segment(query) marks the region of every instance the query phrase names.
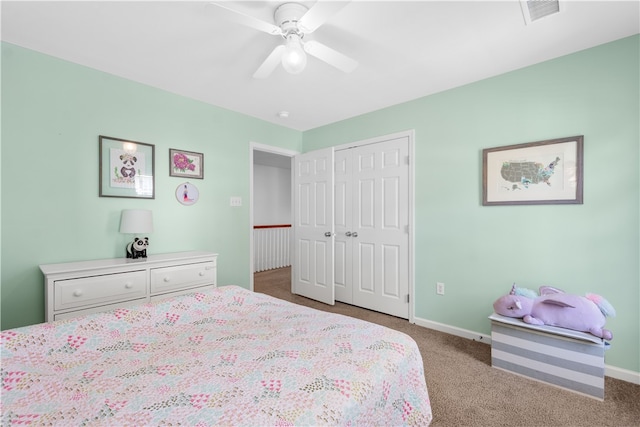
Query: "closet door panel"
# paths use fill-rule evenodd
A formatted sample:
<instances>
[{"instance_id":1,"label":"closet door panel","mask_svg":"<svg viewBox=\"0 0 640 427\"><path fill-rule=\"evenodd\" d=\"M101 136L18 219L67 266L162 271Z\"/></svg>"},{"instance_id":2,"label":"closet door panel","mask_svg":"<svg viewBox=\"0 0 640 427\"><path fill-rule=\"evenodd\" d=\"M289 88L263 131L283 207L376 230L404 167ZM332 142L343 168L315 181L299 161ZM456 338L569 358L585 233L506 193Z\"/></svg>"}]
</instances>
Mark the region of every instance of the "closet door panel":
<instances>
[{"instance_id":1,"label":"closet door panel","mask_svg":"<svg viewBox=\"0 0 640 427\"><path fill-rule=\"evenodd\" d=\"M311 266L310 253L311 255L310 246L310 241L306 239L300 239L298 242L298 249L297 253L299 262L298 275L299 280L305 283L310 283L311 279L310 264Z\"/></svg>"},{"instance_id":2,"label":"closet door panel","mask_svg":"<svg viewBox=\"0 0 640 427\"><path fill-rule=\"evenodd\" d=\"M311 191L311 183L303 183L299 185L297 194L298 198L298 216L297 221L299 225L306 226L311 226L311 218L309 208L310 195Z\"/></svg>"},{"instance_id":3,"label":"closet door panel","mask_svg":"<svg viewBox=\"0 0 640 427\"><path fill-rule=\"evenodd\" d=\"M383 281L382 286L382 296L385 297L399 298L401 289L400 286L401 273L400 275L401 261L401 249L396 245L382 245L382 251L383 261L381 265L383 269L382 274Z\"/></svg>"},{"instance_id":4,"label":"closet door panel","mask_svg":"<svg viewBox=\"0 0 640 427\"><path fill-rule=\"evenodd\" d=\"M334 254L333 250L334 218L334 148L328 148L295 156L294 161L294 262L292 266L292 291L297 294L329 304L334 305Z\"/></svg>"},{"instance_id":5,"label":"closet door panel","mask_svg":"<svg viewBox=\"0 0 640 427\"><path fill-rule=\"evenodd\" d=\"M350 275L349 263L351 258L347 251L347 245L344 240L340 241L336 240L334 247L335 262L334 271L335 299L346 303L351 303L351 283L350 276L348 276L348 271Z\"/></svg>"},{"instance_id":6,"label":"closet door panel","mask_svg":"<svg viewBox=\"0 0 640 427\"><path fill-rule=\"evenodd\" d=\"M376 275L375 250L375 245L371 244L357 242L355 244L357 248L357 255L354 264L351 269L354 275L354 281L357 285L358 292L365 296L365 299L368 296L375 296L375 279ZM363 305L362 306L367 307L367 305Z\"/></svg>"},{"instance_id":7,"label":"closet door panel","mask_svg":"<svg viewBox=\"0 0 640 427\"><path fill-rule=\"evenodd\" d=\"M372 229L376 227L375 196L376 184L374 179L362 179L357 182L358 189L355 200L356 204L354 207L356 214L356 220L352 221L353 225L352 229L357 232L361 232L360 229L365 228Z\"/></svg>"},{"instance_id":8,"label":"closet door panel","mask_svg":"<svg viewBox=\"0 0 640 427\"><path fill-rule=\"evenodd\" d=\"M350 230L352 219L352 205L351 200L353 191L351 184L352 157L348 150L335 152L335 165L334 178L335 182L334 205L335 214L334 223L334 257L335 261L334 268L334 276L335 296L336 300L351 304L352 302L352 279L351 268L353 255L352 254L352 240L347 234Z\"/></svg>"},{"instance_id":9,"label":"closet door panel","mask_svg":"<svg viewBox=\"0 0 640 427\"><path fill-rule=\"evenodd\" d=\"M317 182L313 184L315 201L314 205L315 209L314 216L314 227L324 227L328 230L332 229L333 216L333 212L328 212L325 207L324 201L327 200L329 194L333 194L332 189L328 188L329 182Z\"/></svg>"},{"instance_id":10,"label":"closet door panel","mask_svg":"<svg viewBox=\"0 0 640 427\"><path fill-rule=\"evenodd\" d=\"M358 148L354 148L354 152L356 156L357 167L356 172L359 175L363 175L367 172L371 172L375 171L376 167L376 154L374 151L366 150L362 150Z\"/></svg>"},{"instance_id":11,"label":"closet door panel","mask_svg":"<svg viewBox=\"0 0 640 427\"><path fill-rule=\"evenodd\" d=\"M327 254L333 254L333 252L328 246L332 243L325 241L314 241L315 249L314 247L315 259L315 285L325 287L333 287L333 277L328 276L328 261Z\"/></svg>"},{"instance_id":12,"label":"closet door panel","mask_svg":"<svg viewBox=\"0 0 640 427\"><path fill-rule=\"evenodd\" d=\"M353 239L359 250L355 251L353 267L354 275L353 304L408 319L409 307L407 298L409 285L408 192L408 138L399 138L392 140L353 148L358 168L352 174L358 192L353 199L354 219L353 230L358 234Z\"/></svg>"},{"instance_id":13,"label":"closet door panel","mask_svg":"<svg viewBox=\"0 0 640 427\"><path fill-rule=\"evenodd\" d=\"M399 190L400 180L396 177L389 177L382 180L382 209L381 228L388 230L390 229L395 230L400 230L400 218L401 212L399 212L400 200L400 188Z\"/></svg>"}]
</instances>

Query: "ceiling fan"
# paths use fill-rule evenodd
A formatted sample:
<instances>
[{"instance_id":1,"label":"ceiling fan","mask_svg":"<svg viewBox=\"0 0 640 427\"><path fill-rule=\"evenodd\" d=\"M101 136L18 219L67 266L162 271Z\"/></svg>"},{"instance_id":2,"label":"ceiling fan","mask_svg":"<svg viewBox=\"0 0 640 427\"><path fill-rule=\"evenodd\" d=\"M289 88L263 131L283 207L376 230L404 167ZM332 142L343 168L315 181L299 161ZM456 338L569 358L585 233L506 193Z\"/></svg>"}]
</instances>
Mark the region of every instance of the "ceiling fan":
<instances>
[{"instance_id":1,"label":"ceiling fan","mask_svg":"<svg viewBox=\"0 0 640 427\"><path fill-rule=\"evenodd\" d=\"M218 7L220 12L224 14L227 19L272 35L281 37L285 40L284 44L278 45L269 55L252 76L257 79L263 79L268 77L281 62L286 71L292 74L298 74L304 70L307 60L305 52L346 73L350 73L358 66L358 62L335 50L315 40L303 41L305 35L312 33L323 24L332 15L344 7L348 2L323 1L319 0L311 9L299 3L290 2L282 4L275 9L274 14L275 25L229 8L223 4L212 2L210 4Z\"/></svg>"}]
</instances>

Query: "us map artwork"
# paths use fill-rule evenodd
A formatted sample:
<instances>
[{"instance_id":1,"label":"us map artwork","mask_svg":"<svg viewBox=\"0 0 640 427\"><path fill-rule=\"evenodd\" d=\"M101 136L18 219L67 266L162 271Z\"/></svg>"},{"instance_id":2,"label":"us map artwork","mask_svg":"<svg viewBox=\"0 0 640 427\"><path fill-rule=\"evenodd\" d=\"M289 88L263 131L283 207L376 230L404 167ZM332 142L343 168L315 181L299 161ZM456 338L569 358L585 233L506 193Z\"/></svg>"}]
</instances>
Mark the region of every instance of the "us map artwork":
<instances>
[{"instance_id":1,"label":"us map artwork","mask_svg":"<svg viewBox=\"0 0 640 427\"><path fill-rule=\"evenodd\" d=\"M503 187L509 191L514 191L528 189L530 185L535 185L543 183L550 187L551 185L550 179L554 174L556 168L561 159L557 156L555 160L547 164L530 161L504 161L501 168L501 175L504 180L512 184L511 187Z\"/></svg>"}]
</instances>

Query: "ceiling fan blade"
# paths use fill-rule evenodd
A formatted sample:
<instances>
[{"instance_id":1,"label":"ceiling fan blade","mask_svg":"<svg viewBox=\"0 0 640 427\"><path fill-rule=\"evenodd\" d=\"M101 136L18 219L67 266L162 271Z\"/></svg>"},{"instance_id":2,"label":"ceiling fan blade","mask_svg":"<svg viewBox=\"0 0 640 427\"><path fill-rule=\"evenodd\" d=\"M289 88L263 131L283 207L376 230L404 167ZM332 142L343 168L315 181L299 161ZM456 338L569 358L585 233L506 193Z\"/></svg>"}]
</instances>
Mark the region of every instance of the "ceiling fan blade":
<instances>
[{"instance_id":1,"label":"ceiling fan blade","mask_svg":"<svg viewBox=\"0 0 640 427\"><path fill-rule=\"evenodd\" d=\"M275 48L258 69L253 75L253 78L259 79L263 79L268 77L281 62L281 59L286 46L280 45Z\"/></svg>"},{"instance_id":2,"label":"ceiling fan blade","mask_svg":"<svg viewBox=\"0 0 640 427\"><path fill-rule=\"evenodd\" d=\"M249 15L243 13L232 9L222 4L214 2L209 2L209 5L217 7L217 12L226 19L240 24L245 26L250 27L269 34L276 35L281 35L281 29L277 26L271 23L266 22Z\"/></svg>"},{"instance_id":3,"label":"ceiling fan blade","mask_svg":"<svg viewBox=\"0 0 640 427\"><path fill-rule=\"evenodd\" d=\"M304 15L298 22L298 27L303 33L307 34L312 32L326 22L328 18L346 6L350 2L346 1L327 1L318 0L316 4L304 14Z\"/></svg>"},{"instance_id":4,"label":"ceiling fan blade","mask_svg":"<svg viewBox=\"0 0 640 427\"><path fill-rule=\"evenodd\" d=\"M309 54L321 60L346 73L350 73L358 66L358 62L335 50L323 44L316 41L309 41L304 44L304 50Z\"/></svg>"}]
</instances>

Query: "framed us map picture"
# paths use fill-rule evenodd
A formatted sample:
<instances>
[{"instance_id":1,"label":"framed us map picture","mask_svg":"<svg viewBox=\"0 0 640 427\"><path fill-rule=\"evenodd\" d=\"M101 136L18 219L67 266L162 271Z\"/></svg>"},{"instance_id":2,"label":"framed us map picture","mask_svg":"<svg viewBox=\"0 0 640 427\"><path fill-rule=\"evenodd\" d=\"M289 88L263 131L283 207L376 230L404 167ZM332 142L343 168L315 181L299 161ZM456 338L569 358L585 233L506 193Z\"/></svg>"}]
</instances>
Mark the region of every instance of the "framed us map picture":
<instances>
[{"instance_id":1,"label":"framed us map picture","mask_svg":"<svg viewBox=\"0 0 640 427\"><path fill-rule=\"evenodd\" d=\"M484 149L483 154L483 206L497 205L567 204L583 204L583 135L570 137Z\"/></svg>"}]
</instances>

